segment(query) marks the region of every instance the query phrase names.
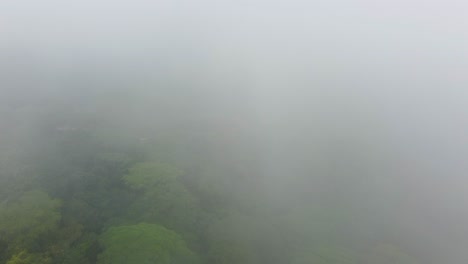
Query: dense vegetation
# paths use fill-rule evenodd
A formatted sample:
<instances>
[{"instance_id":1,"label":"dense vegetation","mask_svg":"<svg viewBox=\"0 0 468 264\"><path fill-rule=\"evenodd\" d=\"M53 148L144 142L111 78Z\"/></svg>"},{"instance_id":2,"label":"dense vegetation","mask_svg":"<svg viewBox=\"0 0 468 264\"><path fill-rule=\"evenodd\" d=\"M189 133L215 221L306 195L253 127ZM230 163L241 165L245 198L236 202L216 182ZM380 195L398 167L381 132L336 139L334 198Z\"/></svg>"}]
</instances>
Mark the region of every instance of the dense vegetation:
<instances>
[{"instance_id":1,"label":"dense vegetation","mask_svg":"<svg viewBox=\"0 0 468 264\"><path fill-rule=\"evenodd\" d=\"M247 143L213 136L211 140L203 141L202 132L165 133L147 138L132 136L102 120L96 120L95 114L57 114L57 109L47 110L39 118L37 109L23 110L20 114L15 113L11 119L4 119L4 127L16 126L13 132L2 135L0 191L0 263L14 264L37 263L51 264L122 263L162 263L253 264L260 263L323 264L412 264L418 262L395 241L380 234L365 234L352 228L357 213L351 213L343 201L313 201L309 195L301 202L276 200L261 188L262 182L256 162L259 158ZM29 115L40 122L30 122Z\"/></svg>"}]
</instances>

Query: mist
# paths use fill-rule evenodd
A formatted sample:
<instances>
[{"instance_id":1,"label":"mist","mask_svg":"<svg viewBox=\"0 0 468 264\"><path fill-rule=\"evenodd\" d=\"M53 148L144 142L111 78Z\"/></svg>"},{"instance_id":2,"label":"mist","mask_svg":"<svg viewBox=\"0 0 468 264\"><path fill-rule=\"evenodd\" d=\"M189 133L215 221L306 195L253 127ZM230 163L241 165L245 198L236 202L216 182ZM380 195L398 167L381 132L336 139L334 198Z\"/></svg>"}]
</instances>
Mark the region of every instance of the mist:
<instances>
[{"instance_id":1,"label":"mist","mask_svg":"<svg viewBox=\"0 0 468 264\"><path fill-rule=\"evenodd\" d=\"M21 259L27 263L135 263L137 258L115 256L107 235L121 228L145 224L162 226L180 237L195 257L180 258L182 250L172 259L141 257L140 263L468 263L468 197L466 193L468 157L468 61L467 4L457 0L441 1L219 1L89 1L3 1L0 5L0 263L15 263ZM38 190L58 205L49 205L58 216L48 228L35 222L15 227L11 219L35 218L23 212L46 205L26 205L30 193ZM185 190L171 196L157 196L173 187L149 191L131 181L131 175L171 175L177 170L153 164L169 164L183 170L173 190ZM156 207L168 201L175 215ZM174 202L188 194L194 202ZM138 241L128 237L125 244L138 245ZM88 245L82 256L75 252Z\"/></svg>"}]
</instances>

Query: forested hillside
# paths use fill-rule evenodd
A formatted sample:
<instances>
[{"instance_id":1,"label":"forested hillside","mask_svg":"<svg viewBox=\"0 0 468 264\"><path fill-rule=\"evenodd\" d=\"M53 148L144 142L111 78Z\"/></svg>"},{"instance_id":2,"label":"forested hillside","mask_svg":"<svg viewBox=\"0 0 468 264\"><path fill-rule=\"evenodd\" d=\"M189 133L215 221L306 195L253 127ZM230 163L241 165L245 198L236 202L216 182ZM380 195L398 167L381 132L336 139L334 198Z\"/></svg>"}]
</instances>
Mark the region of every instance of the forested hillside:
<instances>
[{"instance_id":1,"label":"forested hillside","mask_svg":"<svg viewBox=\"0 0 468 264\"><path fill-rule=\"evenodd\" d=\"M129 263L209 263L216 264L283 263L301 264L418 263L414 256L384 232L368 226L361 226L372 234L352 229L359 228L360 211L347 206L330 183L300 188L311 192L285 196L268 185L269 177L262 178L262 156L256 152L255 138L247 139L247 130L254 128L247 122L229 120L229 115L225 115L226 120L216 122L214 127L208 123L177 125L157 125L158 118L135 121L139 113L130 114L132 120L125 120L128 116L106 116L113 110L85 111L79 103L76 107L52 104L16 103L2 106L10 114L2 119L4 132L1 136L0 233L0 263ZM134 127L118 128L122 123L133 123ZM108 106L121 103L115 98ZM95 106L88 105L88 110L100 106L101 102ZM139 134L146 129L147 134Z\"/></svg>"},{"instance_id":2,"label":"forested hillside","mask_svg":"<svg viewBox=\"0 0 468 264\"><path fill-rule=\"evenodd\" d=\"M456 0L330 0L0 0L0 264L468 264L468 15L468 1Z\"/></svg>"}]
</instances>

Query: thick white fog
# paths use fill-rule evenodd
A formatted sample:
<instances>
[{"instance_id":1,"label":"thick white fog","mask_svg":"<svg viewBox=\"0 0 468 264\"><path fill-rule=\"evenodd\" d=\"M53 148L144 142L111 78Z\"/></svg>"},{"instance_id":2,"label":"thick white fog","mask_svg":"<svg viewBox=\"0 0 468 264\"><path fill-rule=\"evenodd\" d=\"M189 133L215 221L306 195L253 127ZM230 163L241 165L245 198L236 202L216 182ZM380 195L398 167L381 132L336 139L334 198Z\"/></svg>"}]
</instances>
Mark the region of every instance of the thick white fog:
<instances>
[{"instance_id":1,"label":"thick white fog","mask_svg":"<svg viewBox=\"0 0 468 264\"><path fill-rule=\"evenodd\" d=\"M343 234L356 243L363 237L391 242L409 251L424 263L462 264L468 262L468 177L468 3L453 0L362 1L208 1L114 1L104 0L56 1L2 0L0 5L0 146L3 157L15 156L17 151L31 152L44 142L44 126L61 131L77 129L77 120L103 125L103 133L112 132L117 140L142 143L170 138L176 147L176 156L188 164L199 162L213 164L217 173L225 174L235 198L280 208L284 215L293 214L302 208L332 206L354 214L345 221ZM11 158L2 158L2 165Z\"/></svg>"}]
</instances>

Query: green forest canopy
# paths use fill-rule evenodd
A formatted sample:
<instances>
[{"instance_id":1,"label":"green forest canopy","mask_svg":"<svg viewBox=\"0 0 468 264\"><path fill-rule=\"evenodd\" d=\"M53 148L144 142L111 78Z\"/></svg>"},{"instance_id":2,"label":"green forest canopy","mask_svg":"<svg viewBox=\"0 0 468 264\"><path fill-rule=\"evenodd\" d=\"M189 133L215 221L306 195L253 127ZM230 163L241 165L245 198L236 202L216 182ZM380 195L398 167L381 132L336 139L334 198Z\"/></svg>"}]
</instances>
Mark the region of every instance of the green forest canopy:
<instances>
[{"instance_id":1,"label":"green forest canopy","mask_svg":"<svg viewBox=\"0 0 468 264\"><path fill-rule=\"evenodd\" d=\"M107 129L97 128L77 129L44 133L42 142L27 152L7 153L8 149L3 149L1 164L9 164L1 172L16 177L0 177L1 198L0 205L0 263L88 264L145 263L166 264L175 263L238 264L281 263L304 264L327 264L388 263L413 264L418 262L398 241L380 241L370 237L361 237L358 244L354 244L346 227L356 216L343 205L335 202L326 204L320 203L285 208L266 202L259 196L257 202L250 199L256 195L252 180L244 172L252 168L245 163L237 164L235 159L223 165L214 156L212 162L200 158L202 153L188 154L180 149L180 145L167 143L178 140L138 141L116 142L111 134L108 141L102 134ZM237 172L244 176L236 178L231 177Z\"/></svg>"}]
</instances>

